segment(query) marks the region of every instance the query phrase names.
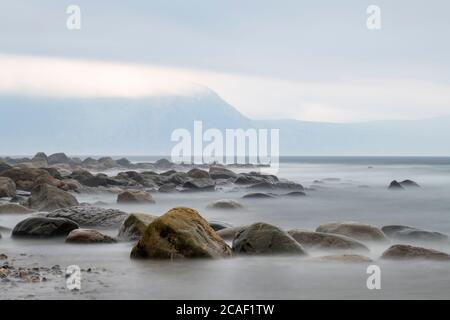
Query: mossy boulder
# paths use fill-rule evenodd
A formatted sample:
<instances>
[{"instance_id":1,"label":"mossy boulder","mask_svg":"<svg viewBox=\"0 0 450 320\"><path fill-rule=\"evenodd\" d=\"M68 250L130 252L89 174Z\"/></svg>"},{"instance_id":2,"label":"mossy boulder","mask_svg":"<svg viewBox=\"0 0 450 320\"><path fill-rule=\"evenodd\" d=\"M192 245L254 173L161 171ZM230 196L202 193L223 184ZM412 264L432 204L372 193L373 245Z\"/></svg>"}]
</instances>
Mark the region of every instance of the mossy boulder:
<instances>
[{"instance_id":1,"label":"mossy boulder","mask_svg":"<svg viewBox=\"0 0 450 320\"><path fill-rule=\"evenodd\" d=\"M178 207L171 210L151 223L147 228L144 234L136 245L132 250L131 255L132 258L171 259L182 258L219 258L226 257L231 255L231 249L216 233L209 225L207 221L195 210L183 207Z\"/></svg>"}]
</instances>

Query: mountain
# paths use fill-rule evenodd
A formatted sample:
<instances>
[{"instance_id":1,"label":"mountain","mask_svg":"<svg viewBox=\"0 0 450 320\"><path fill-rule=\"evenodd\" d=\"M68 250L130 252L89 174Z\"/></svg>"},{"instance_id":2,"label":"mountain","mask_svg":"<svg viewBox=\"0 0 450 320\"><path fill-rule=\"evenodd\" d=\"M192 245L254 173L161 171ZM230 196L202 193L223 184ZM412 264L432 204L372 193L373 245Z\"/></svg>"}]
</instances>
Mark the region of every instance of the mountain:
<instances>
[{"instance_id":1,"label":"mountain","mask_svg":"<svg viewBox=\"0 0 450 320\"><path fill-rule=\"evenodd\" d=\"M65 152L69 154L88 155L168 155L175 143L170 141L172 130L184 127L192 132L194 120L202 120L204 129L215 128L220 130L242 128L270 129L275 128L280 129L280 151L282 155L450 155L450 117L410 121L384 121L344 124L311 122L292 120L253 120L246 117L211 90L206 90L190 95L166 96L139 98L56 98L13 96L0 96L0 155L28 155L39 151L52 152Z\"/></svg>"}]
</instances>

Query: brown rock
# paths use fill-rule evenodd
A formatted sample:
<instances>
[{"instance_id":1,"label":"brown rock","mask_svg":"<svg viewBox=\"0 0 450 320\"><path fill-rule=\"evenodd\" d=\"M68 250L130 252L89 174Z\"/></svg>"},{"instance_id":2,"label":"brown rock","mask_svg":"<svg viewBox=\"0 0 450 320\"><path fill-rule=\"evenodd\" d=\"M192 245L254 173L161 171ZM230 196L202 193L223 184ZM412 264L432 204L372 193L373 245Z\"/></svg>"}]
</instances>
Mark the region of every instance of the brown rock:
<instances>
[{"instance_id":1,"label":"brown rock","mask_svg":"<svg viewBox=\"0 0 450 320\"><path fill-rule=\"evenodd\" d=\"M144 191L124 191L118 195L117 200L118 203L155 203L154 199L152 198L151 194L148 193Z\"/></svg>"},{"instance_id":2,"label":"brown rock","mask_svg":"<svg viewBox=\"0 0 450 320\"><path fill-rule=\"evenodd\" d=\"M66 242L71 243L112 243L116 242L116 240L109 236L103 234L96 230L90 229L73 229L68 235L66 239Z\"/></svg>"},{"instance_id":3,"label":"brown rock","mask_svg":"<svg viewBox=\"0 0 450 320\"><path fill-rule=\"evenodd\" d=\"M431 249L429 249L407 245L394 245L389 248L383 253L381 258L384 259L399 260L418 259L433 260L450 261L450 255L446 253Z\"/></svg>"}]
</instances>

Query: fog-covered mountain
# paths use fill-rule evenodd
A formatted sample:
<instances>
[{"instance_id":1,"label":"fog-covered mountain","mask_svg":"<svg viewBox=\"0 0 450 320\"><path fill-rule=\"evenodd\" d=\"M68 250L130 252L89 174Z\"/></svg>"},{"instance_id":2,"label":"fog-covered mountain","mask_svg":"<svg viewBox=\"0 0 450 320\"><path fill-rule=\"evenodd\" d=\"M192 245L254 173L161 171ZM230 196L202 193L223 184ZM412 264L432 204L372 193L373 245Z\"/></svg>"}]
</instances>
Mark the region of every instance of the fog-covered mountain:
<instances>
[{"instance_id":1,"label":"fog-covered mountain","mask_svg":"<svg viewBox=\"0 0 450 320\"><path fill-rule=\"evenodd\" d=\"M212 91L207 90L191 95L154 97L133 99L117 98L53 98L6 96L0 96L0 155L26 155L41 151L49 153L62 151L70 154L85 155L167 155L175 143L170 141L172 131L177 128L185 128L192 131L194 120L203 120L204 129L213 128L223 129L280 128L281 155L450 155L450 117L415 121L385 121L349 124L340 124L309 122L290 120L269 120L265 121L248 119Z\"/></svg>"}]
</instances>

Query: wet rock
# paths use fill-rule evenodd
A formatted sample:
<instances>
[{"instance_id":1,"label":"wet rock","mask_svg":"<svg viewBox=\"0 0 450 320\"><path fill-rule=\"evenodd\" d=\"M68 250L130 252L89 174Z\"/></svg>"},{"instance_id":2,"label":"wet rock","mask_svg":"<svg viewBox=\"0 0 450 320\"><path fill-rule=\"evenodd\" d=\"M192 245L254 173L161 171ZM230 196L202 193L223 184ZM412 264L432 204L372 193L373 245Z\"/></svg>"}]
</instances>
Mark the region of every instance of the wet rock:
<instances>
[{"instance_id":1,"label":"wet rock","mask_svg":"<svg viewBox=\"0 0 450 320\"><path fill-rule=\"evenodd\" d=\"M223 199L215 201L208 205L208 208L215 209L240 209L244 208L244 206L238 202L233 200L227 199Z\"/></svg>"},{"instance_id":2,"label":"wet rock","mask_svg":"<svg viewBox=\"0 0 450 320\"><path fill-rule=\"evenodd\" d=\"M233 240L233 251L239 254L258 255L304 255L305 251L299 243L286 232L275 226L264 223L256 223L240 231Z\"/></svg>"},{"instance_id":3,"label":"wet rock","mask_svg":"<svg viewBox=\"0 0 450 320\"><path fill-rule=\"evenodd\" d=\"M48 159L46 154L42 152L38 152L31 160L32 163L37 167L47 167L48 165Z\"/></svg>"},{"instance_id":4,"label":"wet rock","mask_svg":"<svg viewBox=\"0 0 450 320\"><path fill-rule=\"evenodd\" d=\"M132 165L132 163L126 158L121 158L116 161L117 164L124 167L131 167Z\"/></svg>"},{"instance_id":5,"label":"wet rock","mask_svg":"<svg viewBox=\"0 0 450 320\"><path fill-rule=\"evenodd\" d=\"M119 210L113 209L108 209L91 206L76 206L57 210L50 213L46 214L47 217L56 217L67 218L75 222L81 226L89 228L93 227L100 228L118 228L128 216L128 214Z\"/></svg>"},{"instance_id":6,"label":"wet rock","mask_svg":"<svg viewBox=\"0 0 450 320\"><path fill-rule=\"evenodd\" d=\"M231 227L233 226L225 222L212 220L208 222L211 227L214 231L218 231L227 228Z\"/></svg>"},{"instance_id":7,"label":"wet rock","mask_svg":"<svg viewBox=\"0 0 450 320\"><path fill-rule=\"evenodd\" d=\"M304 230L295 229L287 232L307 250L311 249L316 250L350 250L369 251L369 249L363 244L349 237L335 234L316 232Z\"/></svg>"},{"instance_id":8,"label":"wet rock","mask_svg":"<svg viewBox=\"0 0 450 320\"><path fill-rule=\"evenodd\" d=\"M390 225L382 227L381 229L389 238L394 239L402 240L421 241L439 242L444 241L448 241L448 236L444 234L437 232L430 231L419 229L412 227L400 225Z\"/></svg>"},{"instance_id":9,"label":"wet rock","mask_svg":"<svg viewBox=\"0 0 450 320\"><path fill-rule=\"evenodd\" d=\"M7 177L0 177L0 198L5 197L14 197L16 194L16 186L15 182L11 179Z\"/></svg>"},{"instance_id":10,"label":"wet rock","mask_svg":"<svg viewBox=\"0 0 450 320\"><path fill-rule=\"evenodd\" d=\"M18 204L12 203L9 203L5 204L0 204L0 214L23 214L30 213L34 212L34 211L27 208Z\"/></svg>"},{"instance_id":11,"label":"wet rock","mask_svg":"<svg viewBox=\"0 0 450 320\"><path fill-rule=\"evenodd\" d=\"M208 222L200 216L198 212L192 209L180 207L171 210L151 223L138 243L133 249L131 253L131 258L175 259L173 258L217 258L226 257L231 255L231 249L215 232L208 224Z\"/></svg>"},{"instance_id":12,"label":"wet rock","mask_svg":"<svg viewBox=\"0 0 450 320\"><path fill-rule=\"evenodd\" d=\"M159 159L153 164L159 169L168 169L173 167L174 165L173 163L166 159Z\"/></svg>"},{"instance_id":13,"label":"wet rock","mask_svg":"<svg viewBox=\"0 0 450 320\"><path fill-rule=\"evenodd\" d=\"M397 190L402 190L404 189L402 185L398 182L395 180L391 182L388 188L388 189Z\"/></svg>"},{"instance_id":14,"label":"wet rock","mask_svg":"<svg viewBox=\"0 0 450 320\"><path fill-rule=\"evenodd\" d=\"M381 259L400 260L416 259L433 260L450 261L450 255L436 250L417 247L412 246L408 245L393 245L385 251L382 255Z\"/></svg>"},{"instance_id":15,"label":"wet rock","mask_svg":"<svg viewBox=\"0 0 450 320\"><path fill-rule=\"evenodd\" d=\"M1 175L3 171L4 173L4 171L12 169L12 167L6 163L1 161L0 162L0 173Z\"/></svg>"},{"instance_id":16,"label":"wet rock","mask_svg":"<svg viewBox=\"0 0 450 320\"><path fill-rule=\"evenodd\" d=\"M28 199L27 204L30 208L40 211L50 211L62 208L76 206L79 204L77 200L74 196L67 192L50 185L46 184L41 184L34 188L32 191L31 197Z\"/></svg>"},{"instance_id":17,"label":"wet rock","mask_svg":"<svg viewBox=\"0 0 450 320\"><path fill-rule=\"evenodd\" d=\"M401 182L400 183L401 186L407 188L420 188L420 185L414 181L410 180L406 179L408 180L405 180Z\"/></svg>"},{"instance_id":18,"label":"wet rock","mask_svg":"<svg viewBox=\"0 0 450 320\"><path fill-rule=\"evenodd\" d=\"M323 256L316 259L316 260L321 261L339 262L348 263L365 263L372 262L372 259L369 258L365 256L353 254L346 254L342 255L333 255Z\"/></svg>"},{"instance_id":19,"label":"wet rock","mask_svg":"<svg viewBox=\"0 0 450 320\"><path fill-rule=\"evenodd\" d=\"M103 169L109 169L114 168L118 166L115 160L114 160L110 157L103 157L99 159L98 158L98 163L100 164Z\"/></svg>"},{"instance_id":20,"label":"wet rock","mask_svg":"<svg viewBox=\"0 0 450 320\"><path fill-rule=\"evenodd\" d=\"M211 178L215 180L218 179L234 179L238 177L238 175L232 171L223 167L219 166L211 166L209 169L209 174Z\"/></svg>"},{"instance_id":21,"label":"wet rock","mask_svg":"<svg viewBox=\"0 0 450 320\"><path fill-rule=\"evenodd\" d=\"M194 168L187 172L187 174L188 176L195 179L202 178L211 178L208 172L204 170L198 168Z\"/></svg>"},{"instance_id":22,"label":"wet rock","mask_svg":"<svg viewBox=\"0 0 450 320\"><path fill-rule=\"evenodd\" d=\"M74 179L76 180L82 184L87 180L94 177L89 171L85 170L76 170L71 173L70 178Z\"/></svg>"},{"instance_id":23,"label":"wet rock","mask_svg":"<svg viewBox=\"0 0 450 320\"><path fill-rule=\"evenodd\" d=\"M135 171L125 171L127 172L122 172L118 174L116 178L125 180L129 182L129 185L141 185L145 187L148 187L152 185L145 179L143 175Z\"/></svg>"},{"instance_id":24,"label":"wet rock","mask_svg":"<svg viewBox=\"0 0 450 320\"><path fill-rule=\"evenodd\" d=\"M43 237L41 238L50 237L65 236L73 230L78 228L78 225L74 222L68 219L60 218L36 217L30 217L18 223L14 228L12 232L12 237Z\"/></svg>"},{"instance_id":25,"label":"wet rock","mask_svg":"<svg viewBox=\"0 0 450 320\"><path fill-rule=\"evenodd\" d=\"M123 192L118 195L117 200L118 203L136 203L134 204L143 203L151 203L151 204L155 203L155 202L152 196L148 193L144 191L142 191L128 190Z\"/></svg>"},{"instance_id":26,"label":"wet rock","mask_svg":"<svg viewBox=\"0 0 450 320\"><path fill-rule=\"evenodd\" d=\"M177 185L181 185L187 182L192 180L188 175L187 173L181 172L178 172L171 174L168 179L168 182L173 183ZM211 179L207 178L201 178L199 179L193 179L193 181L198 181L196 180L202 181L206 181L207 179L212 181Z\"/></svg>"},{"instance_id":27,"label":"wet rock","mask_svg":"<svg viewBox=\"0 0 450 320\"><path fill-rule=\"evenodd\" d=\"M60 173L58 169L51 167L41 167L41 169L47 171L50 175L51 176L56 179L61 180L63 179L63 177L61 173Z\"/></svg>"},{"instance_id":28,"label":"wet rock","mask_svg":"<svg viewBox=\"0 0 450 320\"><path fill-rule=\"evenodd\" d=\"M187 182L183 184L183 188L193 191L214 191L215 187L215 182L213 179L207 178L202 178L198 179L194 179Z\"/></svg>"},{"instance_id":29,"label":"wet rock","mask_svg":"<svg viewBox=\"0 0 450 320\"><path fill-rule=\"evenodd\" d=\"M334 223L324 224L320 226L316 229L316 232L329 233L334 234L338 234L343 235L360 241L367 242L387 242L388 240L383 232L377 227L370 225L366 224L362 224L354 222L346 222L342 223Z\"/></svg>"},{"instance_id":30,"label":"wet rock","mask_svg":"<svg viewBox=\"0 0 450 320\"><path fill-rule=\"evenodd\" d=\"M127 219L124 221L119 230L118 239L125 241L132 241L140 239L149 225L158 217L154 215L139 213L134 213L129 215Z\"/></svg>"},{"instance_id":31,"label":"wet rock","mask_svg":"<svg viewBox=\"0 0 450 320\"><path fill-rule=\"evenodd\" d=\"M248 199L266 199L275 198L275 196L271 194L265 193L250 193L245 195L244 194L243 198Z\"/></svg>"},{"instance_id":32,"label":"wet rock","mask_svg":"<svg viewBox=\"0 0 450 320\"><path fill-rule=\"evenodd\" d=\"M66 242L71 243L112 243L116 242L116 240L109 236L103 234L96 230L90 229L73 229L68 235L66 239Z\"/></svg>"}]
</instances>

